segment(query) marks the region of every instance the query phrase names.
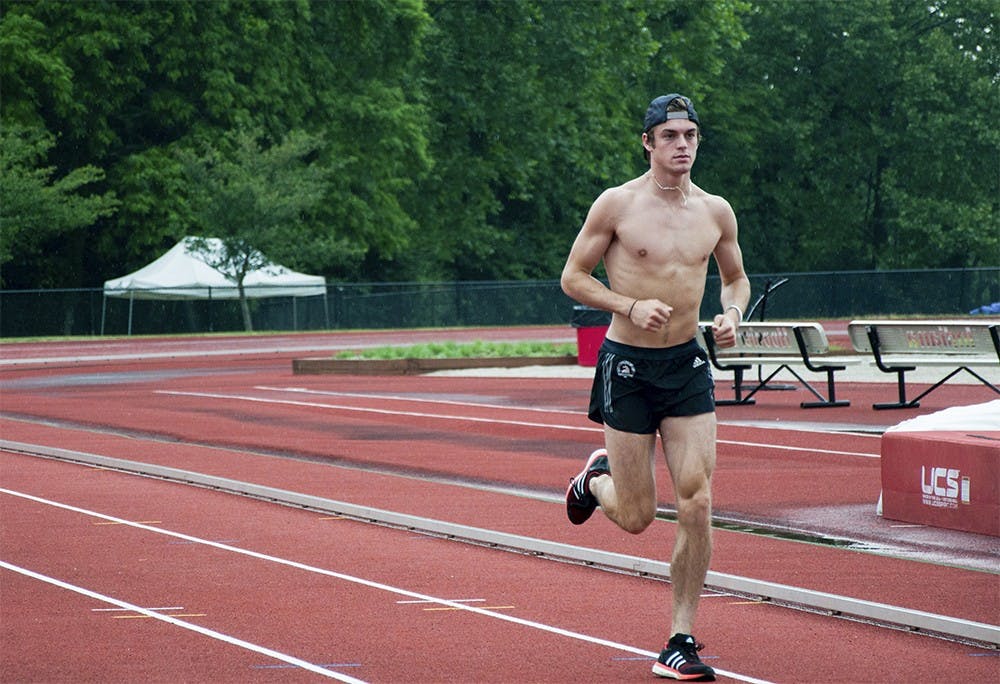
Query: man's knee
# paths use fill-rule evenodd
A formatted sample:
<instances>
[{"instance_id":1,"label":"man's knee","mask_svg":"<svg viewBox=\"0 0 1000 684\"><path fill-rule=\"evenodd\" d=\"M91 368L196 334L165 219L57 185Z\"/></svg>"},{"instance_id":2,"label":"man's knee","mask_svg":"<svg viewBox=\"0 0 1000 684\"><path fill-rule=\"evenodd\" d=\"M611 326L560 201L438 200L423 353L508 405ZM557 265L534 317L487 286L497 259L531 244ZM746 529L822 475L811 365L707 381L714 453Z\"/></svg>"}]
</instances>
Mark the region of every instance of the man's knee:
<instances>
[{"instance_id":1,"label":"man's knee","mask_svg":"<svg viewBox=\"0 0 1000 684\"><path fill-rule=\"evenodd\" d=\"M711 496L709 491L707 486L689 496L680 498L677 505L678 524L690 528L702 528L710 526L711 518Z\"/></svg>"},{"instance_id":2,"label":"man's knee","mask_svg":"<svg viewBox=\"0 0 1000 684\"><path fill-rule=\"evenodd\" d=\"M623 530L632 534L638 534L644 531L654 521L656 514L656 505L655 502L651 505L647 505L637 506L621 512L618 523Z\"/></svg>"}]
</instances>

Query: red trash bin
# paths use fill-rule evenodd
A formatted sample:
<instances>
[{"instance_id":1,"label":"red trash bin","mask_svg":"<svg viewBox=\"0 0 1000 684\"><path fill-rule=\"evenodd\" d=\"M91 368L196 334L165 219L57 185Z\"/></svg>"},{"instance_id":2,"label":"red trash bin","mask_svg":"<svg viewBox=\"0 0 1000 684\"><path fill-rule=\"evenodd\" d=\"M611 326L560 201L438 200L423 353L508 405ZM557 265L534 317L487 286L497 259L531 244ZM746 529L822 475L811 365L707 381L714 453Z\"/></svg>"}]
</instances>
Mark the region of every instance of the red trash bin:
<instances>
[{"instance_id":1,"label":"red trash bin","mask_svg":"<svg viewBox=\"0 0 1000 684\"><path fill-rule=\"evenodd\" d=\"M578 364L582 366L596 367L599 349L606 335L610 323L611 313L582 305L575 305L573 314L572 325L577 330Z\"/></svg>"}]
</instances>

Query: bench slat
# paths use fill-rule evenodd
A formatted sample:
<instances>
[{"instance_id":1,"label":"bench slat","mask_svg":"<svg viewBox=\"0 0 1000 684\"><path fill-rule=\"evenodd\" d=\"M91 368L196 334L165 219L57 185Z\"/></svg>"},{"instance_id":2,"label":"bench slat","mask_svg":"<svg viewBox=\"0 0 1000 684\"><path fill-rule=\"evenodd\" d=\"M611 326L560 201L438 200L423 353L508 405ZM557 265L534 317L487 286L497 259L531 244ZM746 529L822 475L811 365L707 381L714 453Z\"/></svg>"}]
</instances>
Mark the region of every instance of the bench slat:
<instances>
[{"instance_id":1,"label":"bench slat","mask_svg":"<svg viewBox=\"0 0 1000 684\"><path fill-rule=\"evenodd\" d=\"M736 347L715 350L720 359L749 354L761 356L770 355L780 355L802 357L796 340L794 330L798 329L803 336L809 355L821 355L827 353L829 349L825 332L818 323L780 322L745 322L740 325L737 335ZM700 322L699 327L699 341L705 347L703 329L712 327L710 322Z\"/></svg>"},{"instance_id":2,"label":"bench slat","mask_svg":"<svg viewBox=\"0 0 1000 684\"><path fill-rule=\"evenodd\" d=\"M835 399L835 372L845 368L844 364L830 364L831 359L824 356L829 350L826 334L819 323L780 322L746 322L739 326L735 347L722 349L715 346L710 323L700 322L698 329L698 341L707 350L713 366L720 371L734 372L735 399L716 400L718 405L737 404L742 405L755 404L753 396L764 387L782 370L788 370L819 401L799 403L804 408L847 406L849 402ZM744 396L744 372L755 365L778 365L766 378L761 380ZM803 366L813 372L826 373L828 398L821 394L792 367Z\"/></svg>"},{"instance_id":3,"label":"bench slat","mask_svg":"<svg viewBox=\"0 0 1000 684\"><path fill-rule=\"evenodd\" d=\"M902 356L882 355L882 361L886 366L901 365L930 366L958 366L993 367L1000 370L1000 361L990 356L972 357L960 355L943 355L935 357L919 356ZM873 359L867 359L873 365L877 364Z\"/></svg>"},{"instance_id":4,"label":"bench slat","mask_svg":"<svg viewBox=\"0 0 1000 684\"><path fill-rule=\"evenodd\" d=\"M1000 324L998 320L972 321L942 320L934 321L901 321L861 320L849 322L848 331L853 346L856 351L869 353L873 352L867 333L869 328L877 329L880 350L883 355L900 354L930 354L979 355L996 356L997 352L989 329Z\"/></svg>"},{"instance_id":5,"label":"bench slat","mask_svg":"<svg viewBox=\"0 0 1000 684\"><path fill-rule=\"evenodd\" d=\"M897 373L898 402L873 404L874 409L919 408L919 400L963 370L1000 395L1000 388L975 371L971 366L1000 368L1000 320L987 319L982 321L936 320L907 321L895 320L852 321L847 328L855 351L872 353L874 364L885 373ZM918 365L951 367L951 371L943 378L912 400L906 400L905 373L914 370Z\"/></svg>"}]
</instances>

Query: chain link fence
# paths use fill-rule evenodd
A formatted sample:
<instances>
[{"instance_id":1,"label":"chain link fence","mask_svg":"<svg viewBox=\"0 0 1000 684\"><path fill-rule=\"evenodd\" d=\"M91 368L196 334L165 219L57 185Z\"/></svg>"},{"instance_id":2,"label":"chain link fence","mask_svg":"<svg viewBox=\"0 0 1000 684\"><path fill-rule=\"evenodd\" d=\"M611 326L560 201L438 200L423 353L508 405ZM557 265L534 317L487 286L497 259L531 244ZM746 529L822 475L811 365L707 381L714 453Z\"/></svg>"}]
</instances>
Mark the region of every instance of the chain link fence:
<instances>
[{"instance_id":1,"label":"chain link fence","mask_svg":"<svg viewBox=\"0 0 1000 684\"><path fill-rule=\"evenodd\" d=\"M563 293L557 280L488 282L328 284L326 296L296 297L291 287L288 296L248 300L255 331L295 331L345 329L423 328L468 326L570 325L575 303ZM932 270L819 272L751 275L753 305L747 317L757 320L846 318L884 316L964 316L985 305L1000 302L1000 267ZM244 329L239 301L208 293L203 299L150 299L105 297L101 288L86 289L0 290L0 338L82 335L174 334L185 333L236 332ZM710 275L701 309L702 320L719 312L719 277Z\"/></svg>"}]
</instances>

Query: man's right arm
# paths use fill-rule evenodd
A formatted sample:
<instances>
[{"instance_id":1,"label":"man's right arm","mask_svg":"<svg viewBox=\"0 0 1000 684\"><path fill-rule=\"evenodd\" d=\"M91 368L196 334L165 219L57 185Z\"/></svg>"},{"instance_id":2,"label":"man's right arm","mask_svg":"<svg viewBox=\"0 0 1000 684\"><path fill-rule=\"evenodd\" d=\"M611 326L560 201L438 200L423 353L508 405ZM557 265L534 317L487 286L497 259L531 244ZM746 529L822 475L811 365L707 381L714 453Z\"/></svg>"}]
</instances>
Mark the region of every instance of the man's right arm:
<instances>
[{"instance_id":1,"label":"man's right arm","mask_svg":"<svg viewBox=\"0 0 1000 684\"><path fill-rule=\"evenodd\" d=\"M612 291L592 275L593 271L601 261L614 238L615 228L613 205L613 190L603 192L594 203L570 251L561 276L561 285L564 292L573 299L587 306L616 313L627 317L634 300Z\"/></svg>"}]
</instances>

